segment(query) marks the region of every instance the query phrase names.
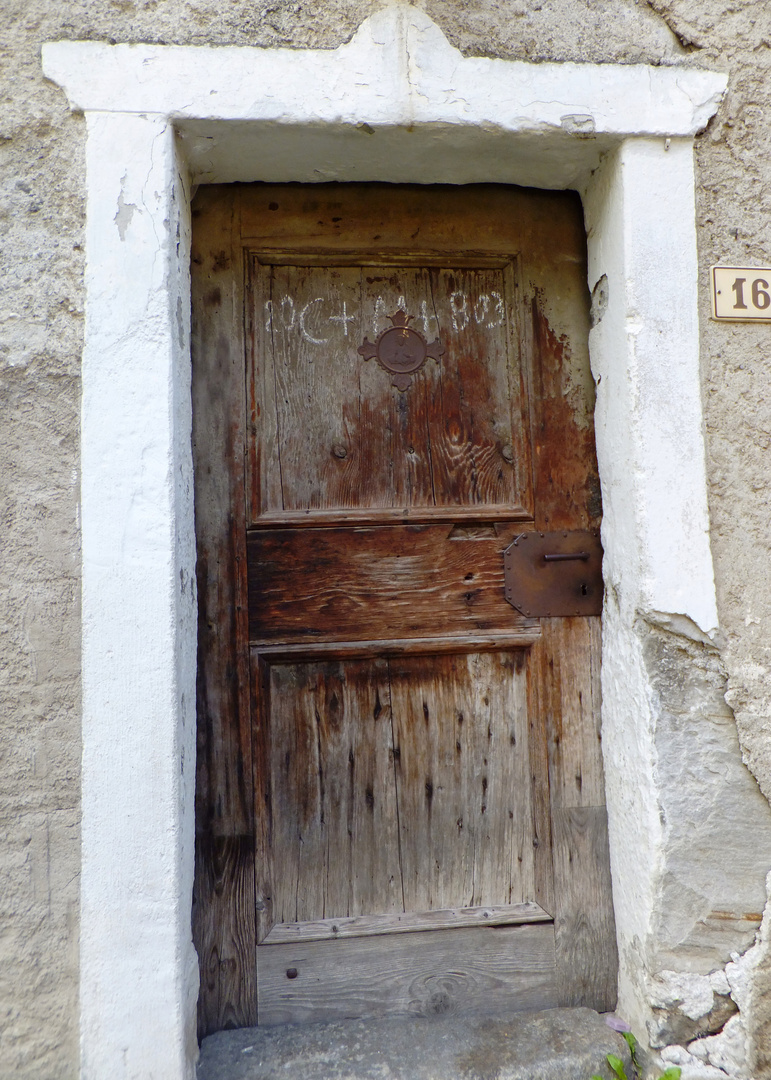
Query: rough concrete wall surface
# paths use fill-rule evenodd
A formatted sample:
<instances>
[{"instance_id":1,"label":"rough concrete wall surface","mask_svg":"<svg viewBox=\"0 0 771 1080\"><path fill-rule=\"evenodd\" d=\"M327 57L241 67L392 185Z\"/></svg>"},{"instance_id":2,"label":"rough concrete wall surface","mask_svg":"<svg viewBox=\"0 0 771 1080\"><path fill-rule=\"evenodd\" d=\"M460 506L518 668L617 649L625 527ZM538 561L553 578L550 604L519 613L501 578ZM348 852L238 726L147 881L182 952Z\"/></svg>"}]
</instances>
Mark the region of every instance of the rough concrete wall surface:
<instances>
[{"instance_id":1,"label":"rough concrete wall surface","mask_svg":"<svg viewBox=\"0 0 771 1080\"><path fill-rule=\"evenodd\" d=\"M692 1078L771 1077L771 930L766 919L755 936L764 901L763 869L771 868L771 829L766 798L771 798L771 583L768 571L770 516L764 495L771 433L771 402L763 360L771 344L771 326L717 325L709 320L707 277L711 262L771 264L771 134L765 121L771 104L771 6L756 0L531 0L425 0L424 8L464 54L533 60L694 64L730 73L729 92L717 116L697 142L697 192L702 311L702 360L713 542L722 640L707 643L676 622L642 612L638 645L657 689L655 753L671 796L661 804L662 827L671 840L658 911L659 953L644 957L652 1010L648 1036L665 1060L683 1064ZM0 575L4 634L0 643L5 727L0 764L0 1077L75 1078L77 1067L77 887L79 856L78 380L83 308L84 124L40 73L40 44L59 39L335 48L380 4L327 0L323 3L159 0L71 0L55 5L39 0L4 0L0 10L3 98L0 127L2 441L0 467L4 496ZM730 903L732 875L741 875L758 900L742 924L726 926L715 908L683 923L683 910L699 911L698 843L707 836L726 851L726 904ZM694 795L710 772L716 783L695 804L683 800L684 790ZM701 763L688 758L697 737ZM693 783L680 783L685 762ZM684 945L693 963L682 963Z\"/></svg>"}]
</instances>

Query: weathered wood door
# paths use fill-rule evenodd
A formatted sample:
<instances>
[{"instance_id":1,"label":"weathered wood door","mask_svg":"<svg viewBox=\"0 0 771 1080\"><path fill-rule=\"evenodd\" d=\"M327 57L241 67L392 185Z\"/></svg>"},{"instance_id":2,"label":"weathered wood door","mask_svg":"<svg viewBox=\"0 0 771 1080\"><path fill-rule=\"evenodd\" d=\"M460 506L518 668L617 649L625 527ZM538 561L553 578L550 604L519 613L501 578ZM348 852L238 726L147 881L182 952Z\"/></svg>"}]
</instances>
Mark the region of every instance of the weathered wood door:
<instances>
[{"instance_id":1,"label":"weathered wood door","mask_svg":"<svg viewBox=\"0 0 771 1080\"><path fill-rule=\"evenodd\" d=\"M406 1013L499 1011L567 1004L613 1007L616 968L599 735L599 618L526 618L505 601L502 552L521 532L597 528L600 512L592 417L593 387L588 365L585 251L580 204L574 195L499 187L439 188L378 185L257 186L201 189L194 206L194 424L200 616L197 871L193 924L201 963L200 1032L236 1025Z\"/></svg>"}]
</instances>

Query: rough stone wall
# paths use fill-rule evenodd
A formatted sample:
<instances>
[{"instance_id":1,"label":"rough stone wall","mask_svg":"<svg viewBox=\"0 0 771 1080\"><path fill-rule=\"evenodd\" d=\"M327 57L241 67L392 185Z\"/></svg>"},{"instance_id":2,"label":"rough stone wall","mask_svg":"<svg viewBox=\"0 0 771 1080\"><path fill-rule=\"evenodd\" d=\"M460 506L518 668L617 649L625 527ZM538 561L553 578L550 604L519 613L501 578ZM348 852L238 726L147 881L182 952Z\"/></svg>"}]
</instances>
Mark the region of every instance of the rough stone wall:
<instances>
[{"instance_id":1,"label":"rough stone wall","mask_svg":"<svg viewBox=\"0 0 771 1080\"><path fill-rule=\"evenodd\" d=\"M83 119L69 114L63 94L41 77L40 42L62 38L201 44L236 44L335 47L380 3L354 0L275 0L262 4L244 0L6 0L0 5L2 104L0 112L0 227L2 440L3 534L0 552L1 659L4 727L0 763L0 1078L71 1079L77 1075L77 951L79 755L78 474L79 355L82 335ZM771 327L710 323L706 274L711 261L771 263L771 133L767 121L771 104L771 4L751 0L425 0L424 8L463 53L516 59L697 64L730 72L730 91L718 115L697 143L703 366L713 544L722 631L721 653L742 753L767 799L771 796L771 578L768 572L771 516L765 495L771 434L771 395L764 360L771 343ZM674 1043L690 1042L705 1077L771 1076L771 935L764 931L757 945L706 986L661 973L658 1002ZM722 669L712 653L703 661L713 693L722 696ZM711 710L725 749L730 741L730 715ZM710 1034L731 1014L726 984L740 1007L720 1035ZM707 1026L699 1047L682 1016ZM664 704L669 723L677 725L677 708Z\"/></svg>"}]
</instances>

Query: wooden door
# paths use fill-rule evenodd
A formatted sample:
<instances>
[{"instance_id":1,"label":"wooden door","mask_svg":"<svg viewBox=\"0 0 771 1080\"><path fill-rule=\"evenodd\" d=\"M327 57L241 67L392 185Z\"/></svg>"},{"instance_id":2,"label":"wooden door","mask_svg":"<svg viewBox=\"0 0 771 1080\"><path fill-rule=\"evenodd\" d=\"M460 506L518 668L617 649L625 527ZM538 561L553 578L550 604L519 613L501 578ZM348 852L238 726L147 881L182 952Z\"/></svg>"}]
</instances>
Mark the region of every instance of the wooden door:
<instances>
[{"instance_id":1,"label":"wooden door","mask_svg":"<svg viewBox=\"0 0 771 1080\"><path fill-rule=\"evenodd\" d=\"M614 1007L616 967L599 733L599 618L527 618L505 602L502 552L522 532L597 528L600 508L593 430L593 386L588 366L585 244L577 196L493 186L256 185L202 189L194 203L194 424L199 605L197 849L194 931L201 962L200 1034L231 1026L398 1014L473 1013L574 1004Z\"/></svg>"}]
</instances>

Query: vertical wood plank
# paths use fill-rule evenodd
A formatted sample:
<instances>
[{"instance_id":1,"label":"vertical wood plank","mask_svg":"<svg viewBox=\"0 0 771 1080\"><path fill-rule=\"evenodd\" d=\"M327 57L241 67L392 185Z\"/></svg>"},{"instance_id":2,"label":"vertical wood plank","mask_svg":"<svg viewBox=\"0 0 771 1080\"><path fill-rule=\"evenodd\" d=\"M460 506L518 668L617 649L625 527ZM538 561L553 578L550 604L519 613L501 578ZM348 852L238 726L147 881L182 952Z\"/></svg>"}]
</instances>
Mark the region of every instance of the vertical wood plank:
<instances>
[{"instance_id":1,"label":"vertical wood plank","mask_svg":"<svg viewBox=\"0 0 771 1080\"><path fill-rule=\"evenodd\" d=\"M550 726L548 713L550 676L549 655L542 640L537 640L530 649L527 669L529 774L533 819L534 900L552 915L555 909L551 811L548 750Z\"/></svg>"},{"instance_id":2,"label":"vertical wood plank","mask_svg":"<svg viewBox=\"0 0 771 1080\"><path fill-rule=\"evenodd\" d=\"M524 652L391 658L390 671L405 904L407 912L486 904L510 904L533 898L532 818L529 792Z\"/></svg>"},{"instance_id":3,"label":"vertical wood plank","mask_svg":"<svg viewBox=\"0 0 771 1080\"><path fill-rule=\"evenodd\" d=\"M537 680L538 712L547 735L549 765L554 885L553 907L543 906L554 913L559 996L561 1005L585 1005L602 1011L616 1007L617 958L600 737L600 691L599 686L600 618L542 619L542 639L533 646L533 678Z\"/></svg>"},{"instance_id":4,"label":"vertical wood plank","mask_svg":"<svg viewBox=\"0 0 771 1080\"><path fill-rule=\"evenodd\" d=\"M515 464L523 459L518 369L510 379L510 367L518 366L518 354L510 349L506 284L503 269L444 269L430 271L433 307L445 352L438 368L438 388L431 404L432 469L438 505L479 505L521 502L523 494L515 488Z\"/></svg>"},{"instance_id":5,"label":"vertical wood plank","mask_svg":"<svg viewBox=\"0 0 771 1080\"><path fill-rule=\"evenodd\" d=\"M601 520L601 499L593 420L595 394L585 342L588 331L586 308L574 303L562 303L566 320L574 331L572 343L550 325L543 290L536 288L530 298L528 335L532 361L532 432L536 528L541 530L598 528ZM586 287L582 261L570 265L571 277ZM565 283L567 292L577 282L573 280Z\"/></svg>"},{"instance_id":6,"label":"vertical wood plank","mask_svg":"<svg viewBox=\"0 0 771 1080\"><path fill-rule=\"evenodd\" d=\"M196 877L192 913L193 935L198 950L200 979L198 1028L200 1039L218 1030L254 1025L257 1021L257 1007L254 953L254 849L252 837L221 837L201 836L196 841Z\"/></svg>"},{"instance_id":7,"label":"vertical wood plank","mask_svg":"<svg viewBox=\"0 0 771 1080\"><path fill-rule=\"evenodd\" d=\"M599 617L541 619L542 635L541 646L549 657L548 703L546 709L549 722L549 764L551 801L554 807L602 806L605 802L604 777L601 744L601 695L600 682L601 626Z\"/></svg>"},{"instance_id":8,"label":"vertical wood plank","mask_svg":"<svg viewBox=\"0 0 771 1080\"><path fill-rule=\"evenodd\" d=\"M230 191L202 189L193 209L192 289L193 293L193 442L197 549L198 631L196 830L198 839L195 878L197 916L194 923L194 940L205 975L199 994L199 1031L203 1035L226 1023L249 1023L254 1016L254 922L252 758L248 666L248 622L244 500L245 436L243 296L237 197Z\"/></svg>"},{"instance_id":9,"label":"vertical wood plank","mask_svg":"<svg viewBox=\"0 0 771 1080\"><path fill-rule=\"evenodd\" d=\"M604 806L555 809L553 814L556 911L555 916L555 937L559 1004L563 1006L581 1005L601 1011L612 1011L616 1007L618 962L612 901L606 811Z\"/></svg>"},{"instance_id":10,"label":"vertical wood plank","mask_svg":"<svg viewBox=\"0 0 771 1080\"><path fill-rule=\"evenodd\" d=\"M194 206L193 273L193 432L199 616L197 829L215 835L244 835L252 831L251 742L248 679L248 621L244 495L245 436L244 353L242 326L243 295L235 195L202 189Z\"/></svg>"},{"instance_id":11,"label":"vertical wood plank","mask_svg":"<svg viewBox=\"0 0 771 1080\"><path fill-rule=\"evenodd\" d=\"M356 266L339 268L274 266L271 273L272 347L275 379L283 508L287 510L356 506L360 497L357 471L346 455L352 433L358 426L358 370L361 359L357 354L360 298L360 271Z\"/></svg>"},{"instance_id":12,"label":"vertical wood plank","mask_svg":"<svg viewBox=\"0 0 771 1080\"><path fill-rule=\"evenodd\" d=\"M367 465L376 476L386 467L389 471L390 487L376 494L363 470L361 490L366 505L383 505L397 508L435 505L435 496L432 469L432 454L428 418L428 403L438 380L436 361L429 359L412 377L412 385L403 393L392 385L392 376L372 359L362 362L359 370L362 419L360 441L362 460L368 457ZM389 317L402 307L406 313L415 317L412 324L421 332L430 321L430 286L427 271L406 267L364 267L362 271L362 341L365 333L372 342L379 333L393 325Z\"/></svg>"},{"instance_id":13,"label":"vertical wood plank","mask_svg":"<svg viewBox=\"0 0 771 1080\"><path fill-rule=\"evenodd\" d=\"M280 323L285 311L279 306L275 314L272 283L272 267L261 263L253 254L246 252L246 292L245 317L247 357L246 383L247 431L247 494L249 519L254 520L262 513L283 508L283 500L279 450L276 378L274 368L274 336L276 323Z\"/></svg>"},{"instance_id":14,"label":"vertical wood plank","mask_svg":"<svg viewBox=\"0 0 771 1080\"><path fill-rule=\"evenodd\" d=\"M270 765L271 699L270 689L271 677L270 665L252 650L251 658L252 729L255 836L254 843L255 932L257 945L263 940L274 924L274 899L275 895L273 862L271 854L274 841L273 792L271 769Z\"/></svg>"},{"instance_id":15,"label":"vertical wood plank","mask_svg":"<svg viewBox=\"0 0 771 1080\"><path fill-rule=\"evenodd\" d=\"M273 666L270 677L270 766L271 782L273 914L274 922L293 922L404 910L399 862L390 701L385 660L353 661Z\"/></svg>"}]
</instances>

